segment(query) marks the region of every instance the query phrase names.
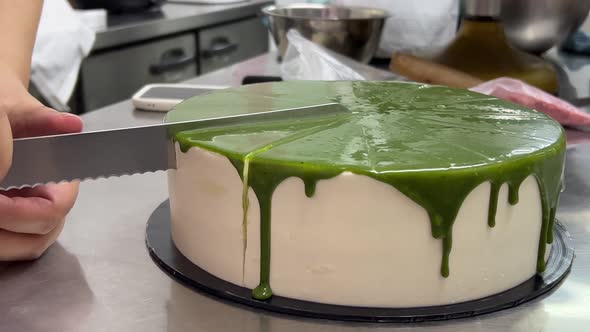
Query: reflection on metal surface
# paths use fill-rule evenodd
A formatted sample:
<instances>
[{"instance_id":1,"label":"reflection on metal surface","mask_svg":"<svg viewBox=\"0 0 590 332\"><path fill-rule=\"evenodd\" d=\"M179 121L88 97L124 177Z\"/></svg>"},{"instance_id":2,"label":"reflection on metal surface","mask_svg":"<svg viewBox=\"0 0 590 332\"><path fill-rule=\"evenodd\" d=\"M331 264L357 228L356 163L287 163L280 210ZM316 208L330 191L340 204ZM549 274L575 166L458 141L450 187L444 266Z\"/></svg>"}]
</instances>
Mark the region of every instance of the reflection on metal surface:
<instances>
[{"instance_id":1,"label":"reflection on metal surface","mask_svg":"<svg viewBox=\"0 0 590 332\"><path fill-rule=\"evenodd\" d=\"M168 332L192 331L196 324L195 315L199 315L198 326L204 331L213 332L230 331L237 327L244 332L262 331L267 332L294 332L307 331L311 332L330 331L357 331L362 332L369 331L373 332L382 331L426 331L430 332L493 331L519 332L524 331L541 331L547 323L549 315L544 305L524 306L494 314L482 316L477 319L467 319L438 323L387 324L373 323L375 324L341 322L307 319L276 314L261 313L244 306L237 305L214 299L192 291L175 283L170 284L170 299L167 309L168 320L167 324Z\"/></svg>"},{"instance_id":2,"label":"reflection on metal surface","mask_svg":"<svg viewBox=\"0 0 590 332\"><path fill-rule=\"evenodd\" d=\"M505 27L507 39L515 46L525 51L538 54L542 53L554 46L559 45L584 22L590 8L590 1L586 0L521 0L517 1L506 1L502 2L501 17Z\"/></svg>"},{"instance_id":3,"label":"reflection on metal surface","mask_svg":"<svg viewBox=\"0 0 590 332\"><path fill-rule=\"evenodd\" d=\"M557 70L559 78L559 96L563 99L570 101L590 96L590 86L588 82L588 77L590 77L590 62L587 55L573 55L552 49L544 55L544 58L552 62Z\"/></svg>"},{"instance_id":4,"label":"reflection on metal surface","mask_svg":"<svg viewBox=\"0 0 590 332\"><path fill-rule=\"evenodd\" d=\"M288 45L287 33L290 29L294 29L304 37L326 48L364 63L368 63L374 55L377 49L385 20L390 14L383 10L372 8L337 6L314 4L294 4L286 6L268 6L261 10L268 17L269 28L281 56L285 56Z\"/></svg>"},{"instance_id":5,"label":"reflection on metal surface","mask_svg":"<svg viewBox=\"0 0 590 332\"><path fill-rule=\"evenodd\" d=\"M33 263L0 263L0 295L4 300L0 301L0 331L46 331L49 324L52 329L63 331L76 330L79 326L79 322L85 320L93 310L95 298L88 284L78 259L59 244L55 244L43 258Z\"/></svg>"}]
</instances>

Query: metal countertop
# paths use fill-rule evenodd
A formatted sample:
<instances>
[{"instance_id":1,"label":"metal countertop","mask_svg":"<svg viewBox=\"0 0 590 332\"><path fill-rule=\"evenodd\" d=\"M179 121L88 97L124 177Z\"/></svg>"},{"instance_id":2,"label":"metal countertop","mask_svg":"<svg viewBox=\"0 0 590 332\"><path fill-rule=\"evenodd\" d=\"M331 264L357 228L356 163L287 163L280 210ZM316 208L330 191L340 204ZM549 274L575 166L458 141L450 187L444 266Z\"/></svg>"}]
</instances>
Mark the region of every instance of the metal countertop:
<instances>
[{"instance_id":1,"label":"metal countertop","mask_svg":"<svg viewBox=\"0 0 590 332\"><path fill-rule=\"evenodd\" d=\"M246 332L366 331L560 331L587 331L590 324L590 196L590 144L585 143L568 150L566 171L566 191L562 196L557 215L573 236L576 254L572 272L558 289L549 295L516 308L478 317L445 322L397 325L391 324L360 324L298 318L253 310L188 290L160 271L148 256L144 241L146 221L154 209L167 198L166 174L162 172L90 181L82 183L79 198L57 243L40 259L35 262L0 264L0 331L61 331L131 331L154 332L206 331L210 332L238 330ZM129 101L83 115L89 130L160 122L163 114L133 111ZM273 56L266 55L201 77L191 82L236 85L245 74L277 74L277 67ZM576 136L590 139L590 133L574 132ZM583 67L590 70L590 60Z\"/></svg>"},{"instance_id":2,"label":"metal countertop","mask_svg":"<svg viewBox=\"0 0 590 332\"><path fill-rule=\"evenodd\" d=\"M258 15L261 7L274 2L269 0L250 0L243 2L221 5L210 5L167 3L162 6L161 10L135 14L115 15L109 16L107 29L97 32L95 42L93 46L93 52L108 48L121 46L127 44L174 34L213 25L220 23Z\"/></svg>"}]
</instances>

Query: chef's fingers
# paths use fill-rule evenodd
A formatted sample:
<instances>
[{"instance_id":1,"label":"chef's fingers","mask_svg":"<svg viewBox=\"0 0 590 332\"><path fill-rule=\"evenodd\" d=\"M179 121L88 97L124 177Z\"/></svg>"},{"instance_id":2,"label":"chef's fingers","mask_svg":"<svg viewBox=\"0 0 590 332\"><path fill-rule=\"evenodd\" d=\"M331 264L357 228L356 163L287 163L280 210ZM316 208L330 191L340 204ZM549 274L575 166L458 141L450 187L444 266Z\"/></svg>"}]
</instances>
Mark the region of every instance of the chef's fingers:
<instances>
[{"instance_id":1,"label":"chef's fingers","mask_svg":"<svg viewBox=\"0 0 590 332\"><path fill-rule=\"evenodd\" d=\"M4 178L11 164L12 156L12 135L10 125L7 116L5 112L0 111L0 180Z\"/></svg>"},{"instance_id":2,"label":"chef's fingers","mask_svg":"<svg viewBox=\"0 0 590 332\"><path fill-rule=\"evenodd\" d=\"M26 234L16 233L0 229L0 261L8 261L31 260L39 258L47 249L50 245L54 243L63 228L64 220L62 219L50 233L40 235L32 234Z\"/></svg>"},{"instance_id":3,"label":"chef's fingers","mask_svg":"<svg viewBox=\"0 0 590 332\"><path fill-rule=\"evenodd\" d=\"M78 182L55 184L2 192L0 194L0 229L11 232L27 234L47 234L52 232L61 222L72 207L75 201L78 191Z\"/></svg>"},{"instance_id":4,"label":"chef's fingers","mask_svg":"<svg viewBox=\"0 0 590 332\"><path fill-rule=\"evenodd\" d=\"M8 114L14 138L18 138L58 134L73 133L80 132L83 127L83 122L78 116L69 113L59 112L39 104L29 109L18 111L12 111Z\"/></svg>"}]
</instances>

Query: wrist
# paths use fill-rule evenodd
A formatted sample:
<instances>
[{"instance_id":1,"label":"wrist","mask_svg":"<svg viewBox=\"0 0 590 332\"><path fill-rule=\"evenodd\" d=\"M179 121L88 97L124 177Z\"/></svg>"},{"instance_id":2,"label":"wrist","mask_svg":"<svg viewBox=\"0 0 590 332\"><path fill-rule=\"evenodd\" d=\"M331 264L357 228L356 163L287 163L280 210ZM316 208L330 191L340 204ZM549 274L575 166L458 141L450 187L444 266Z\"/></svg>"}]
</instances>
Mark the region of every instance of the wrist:
<instances>
[{"instance_id":1,"label":"wrist","mask_svg":"<svg viewBox=\"0 0 590 332\"><path fill-rule=\"evenodd\" d=\"M0 78L2 81L9 80L13 82L17 81L27 90L29 81L28 76L25 81L25 79L19 72L15 67L10 65L9 62L5 61L0 57ZM2 88L3 83L2 85L0 81L0 88Z\"/></svg>"},{"instance_id":2,"label":"wrist","mask_svg":"<svg viewBox=\"0 0 590 332\"><path fill-rule=\"evenodd\" d=\"M8 114L9 115L13 113L18 113L22 111L28 111L35 110L43 105L29 93L26 86L22 81L17 71L0 60L0 110Z\"/></svg>"}]
</instances>

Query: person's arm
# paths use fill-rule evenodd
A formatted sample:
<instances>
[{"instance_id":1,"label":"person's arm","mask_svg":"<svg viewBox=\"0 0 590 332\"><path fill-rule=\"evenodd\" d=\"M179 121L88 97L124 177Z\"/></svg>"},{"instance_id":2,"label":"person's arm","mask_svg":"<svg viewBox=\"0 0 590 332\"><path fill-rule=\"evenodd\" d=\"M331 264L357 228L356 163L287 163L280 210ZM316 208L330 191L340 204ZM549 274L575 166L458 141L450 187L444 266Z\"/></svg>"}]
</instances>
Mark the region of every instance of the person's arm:
<instances>
[{"instance_id":1,"label":"person's arm","mask_svg":"<svg viewBox=\"0 0 590 332\"><path fill-rule=\"evenodd\" d=\"M77 116L58 112L43 105L27 92L30 71L32 50L34 43L42 4L41 0L16 1L12 0L0 0L0 66L0 182L10 167L12 156L12 138L79 132L82 128L82 122ZM0 191L0 260L18 260L38 258L57 238L63 228L65 217L74 204L78 191L78 182L71 182L5 191Z\"/></svg>"},{"instance_id":2,"label":"person's arm","mask_svg":"<svg viewBox=\"0 0 590 332\"><path fill-rule=\"evenodd\" d=\"M11 89L6 88L18 82L9 82L17 80L26 88L28 87L32 52L43 3L42 0L19 1L7 0L0 0L0 45L4 45L0 49L0 78L10 81L6 83L0 82L0 180L4 177L10 166L12 155L12 132L9 121L7 110L10 106L11 100L6 96Z\"/></svg>"},{"instance_id":3,"label":"person's arm","mask_svg":"<svg viewBox=\"0 0 590 332\"><path fill-rule=\"evenodd\" d=\"M31 57L43 3L43 0L28 0L24 1L4 0L0 0L0 45L4 45L0 48L0 66L5 70L13 71L26 88L29 81L31 62Z\"/></svg>"}]
</instances>

